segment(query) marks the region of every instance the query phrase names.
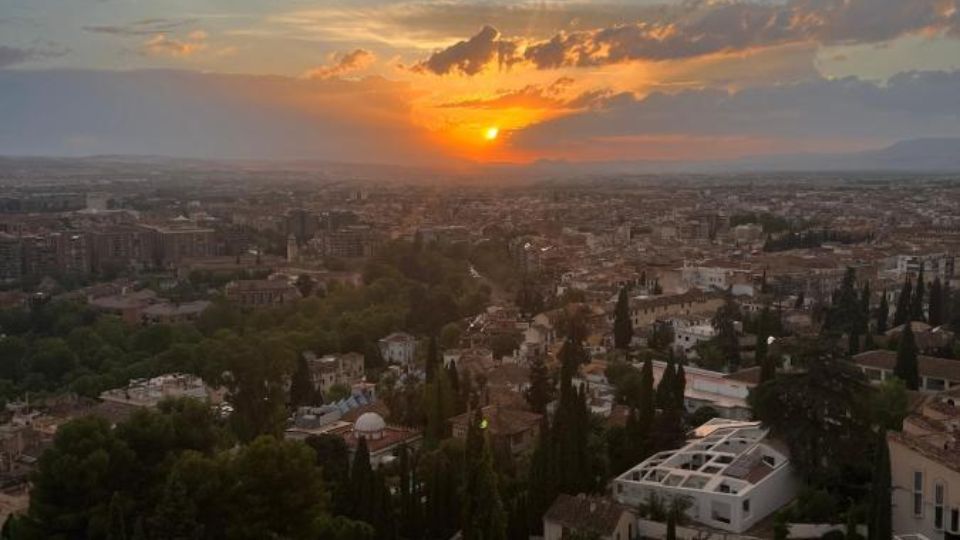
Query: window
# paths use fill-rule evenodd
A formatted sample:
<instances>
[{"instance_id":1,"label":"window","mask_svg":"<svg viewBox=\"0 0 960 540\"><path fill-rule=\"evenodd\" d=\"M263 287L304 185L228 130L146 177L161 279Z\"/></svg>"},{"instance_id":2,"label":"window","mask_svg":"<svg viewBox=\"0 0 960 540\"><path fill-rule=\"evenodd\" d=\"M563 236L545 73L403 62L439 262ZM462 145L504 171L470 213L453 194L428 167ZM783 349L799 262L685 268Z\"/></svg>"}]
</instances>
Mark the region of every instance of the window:
<instances>
[{"instance_id":1,"label":"window","mask_svg":"<svg viewBox=\"0 0 960 540\"><path fill-rule=\"evenodd\" d=\"M919 471L915 471L914 474L913 499L913 512L915 516L923 516L923 473Z\"/></svg>"},{"instance_id":2,"label":"window","mask_svg":"<svg viewBox=\"0 0 960 540\"><path fill-rule=\"evenodd\" d=\"M926 389L930 391L942 391L946 389L946 383L944 379L932 378L926 378Z\"/></svg>"},{"instance_id":3,"label":"window","mask_svg":"<svg viewBox=\"0 0 960 540\"><path fill-rule=\"evenodd\" d=\"M745 499L742 503L742 508L743 512L745 515L749 515L751 510L750 501L749 499Z\"/></svg>"},{"instance_id":4,"label":"window","mask_svg":"<svg viewBox=\"0 0 960 540\"><path fill-rule=\"evenodd\" d=\"M935 485L934 518L934 528L941 531L944 527L944 511L945 487L943 483L938 481Z\"/></svg>"},{"instance_id":5,"label":"window","mask_svg":"<svg viewBox=\"0 0 960 540\"><path fill-rule=\"evenodd\" d=\"M950 527L950 531L955 533L960 532L960 509L955 507L951 509Z\"/></svg>"}]
</instances>

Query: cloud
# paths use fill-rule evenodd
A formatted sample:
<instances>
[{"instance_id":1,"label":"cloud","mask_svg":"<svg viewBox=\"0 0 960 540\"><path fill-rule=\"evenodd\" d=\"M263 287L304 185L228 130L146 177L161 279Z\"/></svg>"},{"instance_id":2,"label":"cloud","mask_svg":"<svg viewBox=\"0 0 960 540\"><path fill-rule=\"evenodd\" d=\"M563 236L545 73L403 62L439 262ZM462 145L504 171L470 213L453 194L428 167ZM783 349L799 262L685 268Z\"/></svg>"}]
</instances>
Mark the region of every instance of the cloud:
<instances>
[{"instance_id":1,"label":"cloud","mask_svg":"<svg viewBox=\"0 0 960 540\"><path fill-rule=\"evenodd\" d=\"M466 74L476 74L495 59L502 65L526 61L541 69L600 66L638 60L655 61L686 59L800 43L831 45L883 43L905 35L943 33L960 39L960 0L789 0L779 3L738 0L692 0L675 6L664 5L660 10L649 10L639 21L589 30L561 31L548 39L526 43L517 39L500 38L498 32L489 27L467 42L461 42L434 54L419 66L438 74L448 73L460 58L469 63L469 69L459 69ZM492 41L496 40L499 56L490 53Z\"/></svg>"},{"instance_id":2,"label":"cloud","mask_svg":"<svg viewBox=\"0 0 960 540\"><path fill-rule=\"evenodd\" d=\"M370 51L363 49L356 49L347 53L338 53L333 56L333 65L318 67L308 71L305 75L306 78L315 79L324 79L341 76L348 73L359 71L369 68L376 60L376 56Z\"/></svg>"},{"instance_id":3,"label":"cloud","mask_svg":"<svg viewBox=\"0 0 960 540\"><path fill-rule=\"evenodd\" d=\"M960 71L948 72L913 72L896 75L883 85L854 78L817 80L793 84L749 88L734 92L715 89L688 90L673 94L654 93L642 98L622 94L605 100L602 107L547 121L515 133L511 142L526 150L546 152L569 147L599 145L606 141L670 136L706 139L743 138L754 140L823 140L832 139L893 141L917 137L960 136Z\"/></svg>"},{"instance_id":4,"label":"cloud","mask_svg":"<svg viewBox=\"0 0 960 540\"><path fill-rule=\"evenodd\" d=\"M171 37L166 34L157 34L145 41L142 46L142 52L149 55L162 56L187 57L207 48L207 34L203 31L198 30L190 33L185 39L180 39Z\"/></svg>"},{"instance_id":5,"label":"cloud","mask_svg":"<svg viewBox=\"0 0 960 540\"><path fill-rule=\"evenodd\" d=\"M605 89L597 89L570 96L567 89L576 81L568 77L562 77L547 86L532 84L514 90L502 90L493 97L468 99L443 103L438 106L442 108L460 108L486 110L493 110L511 108L562 110L574 110L597 106L613 94L611 90Z\"/></svg>"},{"instance_id":6,"label":"cloud","mask_svg":"<svg viewBox=\"0 0 960 540\"><path fill-rule=\"evenodd\" d=\"M82 27L86 32L119 36L152 36L158 34L164 34L175 31L192 24L197 20L192 19L150 18L136 21L122 25L87 25Z\"/></svg>"},{"instance_id":7,"label":"cloud","mask_svg":"<svg viewBox=\"0 0 960 540\"><path fill-rule=\"evenodd\" d=\"M0 45L0 68L7 67L32 61L59 57L67 54L70 50L58 44L51 43L47 43L42 45L35 45L25 48L6 46Z\"/></svg>"},{"instance_id":8,"label":"cloud","mask_svg":"<svg viewBox=\"0 0 960 540\"><path fill-rule=\"evenodd\" d=\"M419 72L429 72L440 75L459 72L468 75L474 75L480 72L488 65L496 61L500 68L507 67L516 61L517 44L511 41L500 38L500 33L491 26L487 25L471 38L435 52L428 58L414 66L413 70Z\"/></svg>"}]
</instances>

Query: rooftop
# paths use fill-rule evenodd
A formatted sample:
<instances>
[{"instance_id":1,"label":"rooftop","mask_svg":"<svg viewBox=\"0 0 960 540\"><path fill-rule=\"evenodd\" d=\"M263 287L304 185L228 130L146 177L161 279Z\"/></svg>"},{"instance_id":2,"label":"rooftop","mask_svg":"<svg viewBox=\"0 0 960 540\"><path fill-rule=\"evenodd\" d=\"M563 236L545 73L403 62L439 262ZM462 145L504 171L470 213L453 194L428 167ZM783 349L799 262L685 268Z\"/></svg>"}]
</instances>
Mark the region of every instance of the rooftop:
<instances>
[{"instance_id":1,"label":"rooftop","mask_svg":"<svg viewBox=\"0 0 960 540\"><path fill-rule=\"evenodd\" d=\"M735 494L746 493L776 470L787 465L788 459L785 449L767 440L768 431L758 422L746 422L715 418L702 425L691 433L693 439L685 446L676 450L659 452L621 475L616 481L652 485L661 485L677 489Z\"/></svg>"}]
</instances>

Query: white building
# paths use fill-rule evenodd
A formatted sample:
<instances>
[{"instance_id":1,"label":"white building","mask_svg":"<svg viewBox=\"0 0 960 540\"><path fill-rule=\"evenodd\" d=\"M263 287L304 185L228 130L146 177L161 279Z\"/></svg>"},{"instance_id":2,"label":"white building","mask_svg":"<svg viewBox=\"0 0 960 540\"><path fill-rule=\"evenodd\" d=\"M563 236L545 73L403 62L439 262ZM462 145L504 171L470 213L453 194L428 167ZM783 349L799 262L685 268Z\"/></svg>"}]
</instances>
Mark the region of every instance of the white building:
<instances>
[{"instance_id":1,"label":"white building","mask_svg":"<svg viewBox=\"0 0 960 540\"><path fill-rule=\"evenodd\" d=\"M699 324L698 325L680 326L675 327L674 334L674 343L673 345L675 350L682 350L685 355L689 355L699 343L711 340L716 336L716 330L711 324Z\"/></svg>"},{"instance_id":2,"label":"white building","mask_svg":"<svg viewBox=\"0 0 960 540\"><path fill-rule=\"evenodd\" d=\"M894 534L906 538L918 535L933 539L960 540L960 443L957 435L960 431L960 387L940 394L928 395L904 420L901 432L889 432L887 438L891 464L892 504L892 522Z\"/></svg>"},{"instance_id":3,"label":"white building","mask_svg":"<svg viewBox=\"0 0 960 540\"><path fill-rule=\"evenodd\" d=\"M171 373L148 379L132 379L127 386L104 391L99 395L100 399L107 402L119 403L149 408L155 408L162 401L166 399L192 398L202 401L209 401L213 404L221 403L223 396L223 391L208 387L201 378L191 374Z\"/></svg>"},{"instance_id":4,"label":"white building","mask_svg":"<svg viewBox=\"0 0 960 540\"><path fill-rule=\"evenodd\" d=\"M684 372L686 384L684 395L684 404L687 411L691 413L702 407L709 407L715 410L720 417L735 420L748 420L753 416L747 400L750 391L757 383L745 379L738 374L726 374L714 371L688 366L684 366ZM661 361L653 361L653 371L655 384L659 384L660 379L667 364ZM636 365L640 370L642 365Z\"/></svg>"},{"instance_id":5,"label":"white building","mask_svg":"<svg viewBox=\"0 0 960 540\"><path fill-rule=\"evenodd\" d=\"M955 256L950 254L942 253L915 255L898 255L886 258L883 267L888 276L901 281L907 276L914 276L918 274L922 262L924 271L925 279L932 280L938 276L943 282L954 277L955 265Z\"/></svg>"},{"instance_id":6,"label":"white building","mask_svg":"<svg viewBox=\"0 0 960 540\"><path fill-rule=\"evenodd\" d=\"M694 431L695 438L682 448L658 453L624 473L614 481L614 496L620 503L633 507L646 502L652 496L659 496L663 501L682 496L692 503L687 511L689 518L711 527L739 534L744 532L792 500L795 496L799 485L785 452L767 438L768 431L757 422L712 419Z\"/></svg>"},{"instance_id":7,"label":"white building","mask_svg":"<svg viewBox=\"0 0 960 540\"><path fill-rule=\"evenodd\" d=\"M378 344L382 357L386 362L395 363L404 366L409 366L414 362L417 343L416 338L404 332L395 332L379 340Z\"/></svg>"}]
</instances>

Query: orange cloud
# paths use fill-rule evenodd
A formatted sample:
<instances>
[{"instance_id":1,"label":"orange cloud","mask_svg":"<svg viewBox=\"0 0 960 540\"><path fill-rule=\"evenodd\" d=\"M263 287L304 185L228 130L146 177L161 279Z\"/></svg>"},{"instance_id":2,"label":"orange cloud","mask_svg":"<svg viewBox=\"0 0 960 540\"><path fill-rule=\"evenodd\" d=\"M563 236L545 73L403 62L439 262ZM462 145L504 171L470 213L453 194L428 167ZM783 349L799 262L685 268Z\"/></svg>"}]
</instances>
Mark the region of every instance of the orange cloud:
<instances>
[{"instance_id":1,"label":"orange cloud","mask_svg":"<svg viewBox=\"0 0 960 540\"><path fill-rule=\"evenodd\" d=\"M376 56L370 51L363 49L356 49L347 53L338 53L333 56L334 64L327 66L323 66L312 69L303 74L305 78L314 79L324 79L341 76L348 73L361 71L370 67L376 60Z\"/></svg>"},{"instance_id":2,"label":"orange cloud","mask_svg":"<svg viewBox=\"0 0 960 540\"><path fill-rule=\"evenodd\" d=\"M185 40L170 37L164 33L160 33L153 36L143 43L143 51L147 54L159 56L188 57L207 48L206 40L207 36L206 32L199 30L190 33Z\"/></svg>"}]
</instances>

